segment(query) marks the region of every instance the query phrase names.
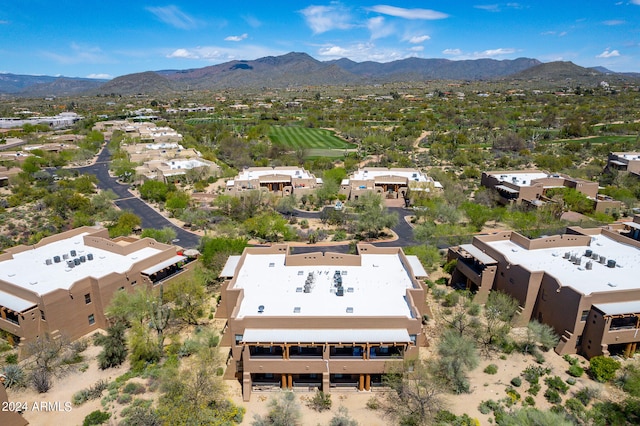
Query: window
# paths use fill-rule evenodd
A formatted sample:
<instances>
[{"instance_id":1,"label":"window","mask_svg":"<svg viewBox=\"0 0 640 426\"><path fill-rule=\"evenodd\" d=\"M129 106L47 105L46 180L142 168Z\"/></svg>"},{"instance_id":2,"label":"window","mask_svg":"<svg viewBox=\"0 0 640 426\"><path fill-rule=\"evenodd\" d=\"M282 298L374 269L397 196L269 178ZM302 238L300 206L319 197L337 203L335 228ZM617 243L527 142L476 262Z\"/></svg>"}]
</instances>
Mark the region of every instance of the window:
<instances>
[{"instance_id":1,"label":"window","mask_svg":"<svg viewBox=\"0 0 640 426\"><path fill-rule=\"evenodd\" d=\"M90 314L88 317L88 321L90 325L96 324L95 323L95 319L94 314Z\"/></svg>"},{"instance_id":2,"label":"window","mask_svg":"<svg viewBox=\"0 0 640 426\"><path fill-rule=\"evenodd\" d=\"M581 316L581 322L585 322L587 319L590 311L588 310L583 310Z\"/></svg>"},{"instance_id":3,"label":"window","mask_svg":"<svg viewBox=\"0 0 640 426\"><path fill-rule=\"evenodd\" d=\"M138 281L134 280L132 282L131 280L131 285L134 286L138 283L136 282Z\"/></svg>"},{"instance_id":4,"label":"window","mask_svg":"<svg viewBox=\"0 0 640 426\"><path fill-rule=\"evenodd\" d=\"M46 320L44 311L42 310L40 310L40 315L42 320Z\"/></svg>"},{"instance_id":5,"label":"window","mask_svg":"<svg viewBox=\"0 0 640 426\"><path fill-rule=\"evenodd\" d=\"M235 337L235 342L237 346L243 339L243 335L241 334L236 334Z\"/></svg>"},{"instance_id":6,"label":"window","mask_svg":"<svg viewBox=\"0 0 640 426\"><path fill-rule=\"evenodd\" d=\"M416 345L417 340L417 336L416 334L412 334L411 336L410 334L410 339L413 345Z\"/></svg>"},{"instance_id":7,"label":"window","mask_svg":"<svg viewBox=\"0 0 640 426\"><path fill-rule=\"evenodd\" d=\"M91 298L90 293L88 293L84 295L85 301L86 304L90 304L91 302Z\"/></svg>"}]
</instances>

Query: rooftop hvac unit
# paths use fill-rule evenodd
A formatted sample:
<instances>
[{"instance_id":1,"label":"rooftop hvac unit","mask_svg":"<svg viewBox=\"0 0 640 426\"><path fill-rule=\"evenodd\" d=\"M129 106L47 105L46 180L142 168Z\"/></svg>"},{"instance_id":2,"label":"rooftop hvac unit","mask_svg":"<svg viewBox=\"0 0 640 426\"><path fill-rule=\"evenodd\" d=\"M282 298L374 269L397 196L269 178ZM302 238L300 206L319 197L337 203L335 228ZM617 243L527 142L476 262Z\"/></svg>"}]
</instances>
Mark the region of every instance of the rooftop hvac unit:
<instances>
[{"instance_id":1,"label":"rooftop hvac unit","mask_svg":"<svg viewBox=\"0 0 640 426\"><path fill-rule=\"evenodd\" d=\"M85 263L86 261L86 257L83 255L79 257L79 259L81 263Z\"/></svg>"},{"instance_id":2,"label":"rooftop hvac unit","mask_svg":"<svg viewBox=\"0 0 640 426\"><path fill-rule=\"evenodd\" d=\"M337 288L336 295L342 297L340 296L344 296L344 287L341 286Z\"/></svg>"},{"instance_id":3,"label":"rooftop hvac unit","mask_svg":"<svg viewBox=\"0 0 640 426\"><path fill-rule=\"evenodd\" d=\"M77 255L76 250L71 250L70 253L71 257L75 257Z\"/></svg>"},{"instance_id":4,"label":"rooftop hvac unit","mask_svg":"<svg viewBox=\"0 0 640 426\"><path fill-rule=\"evenodd\" d=\"M87 255L87 259L88 261L92 261L94 258L94 257L92 253L88 253Z\"/></svg>"},{"instance_id":5,"label":"rooftop hvac unit","mask_svg":"<svg viewBox=\"0 0 640 426\"><path fill-rule=\"evenodd\" d=\"M563 256L564 259L569 259L571 255L570 252L565 252Z\"/></svg>"},{"instance_id":6,"label":"rooftop hvac unit","mask_svg":"<svg viewBox=\"0 0 640 426\"><path fill-rule=\"evenodd\" d=\"M63 260L68 260L69 258L69 254L66 253L62 255Z\"/></svg>"},{"instance_id":7,"label":"rooftop hvac unit","mask_svg":"<svg viewBox=\"0 0 640 426\"><path fill-rule=\"evenodd\" d=\"M259 305L258 308L258 313L261 314L264 312L264 305Z\"/></svg>"},{"instance_id":8,"label":"rooftop hvac unit","mask_svg":"<svg viewBox=\"0 0 640 426\"><path fill-rule=\"evenodd\" d=\"M60 263L61 261L61 260L60 256L55 256L54 255L53 260L56 263Z\"/></svg>"},{"instance_id":9,"label":"rooftop hvac unit","mask_svg":"<svg viewBox=\"0 0 640 426\"><path fill-rule=\"evenodd\" d=\"M589 257L593 256L592 255L592 250L588 249L588 251L587 249L584 256Z\"/></svg>"},{"instance_id":10,"label":"rooftop hvac unit","mask_svg":"<svg viewBox=\"0 0 640 426\"><path fill-rule=\"evenodd\" d=\"M606 257L604 256L599 256L599 263L604 264L605 264L606 260Z\"/></svg>"},{"instance_id":11,"label":"rooftop hvac unit","mask_svg":"<svg viewBox=\"0 0 640 426\"><path fill-rule=\"evenodd\" d=\"M67 265L69 268L73 268L75 265L74 261L72 260L67 260Z\"/></svg>"},{"instance_id":12,"label":"rooftop hvac unit","mask_svg":"<svg viewBox=\"0 0 640 426\"><path fill-rule=\"evenodd\" d=\"M592 270L592 263L591 261L587 261L585 265L587 271L588 270Z\"/></svg>"},{"instance_id":13,"label":"rooftop hvac unit","mask_svg":"<svg viewBox=\"0 0 640 426\"><path fill-rule=\"evenodd\" d=\"M599 255L597 253L593 252L591 257L592 259L597 261L599 259Z\"/></svg>"},{"instance_id":14,"label":"rooftop hvac unit","mask_svg":"<svg viewBox=\"0 0 640 426\"><path fill-rule=\"evenodd\" d=\"M52 259L48 258L45 261L46 265L52 265L53 261L52 263Z\"/></svg>"},{"instance_id":15,"label":"rooftop hvac unit","mask_svg":"<svg viewBox=\"0 0 640 426\"><path fill-rule=\"evenodd\" d=\"M570 260L570 262L575 263L577 259L578 259L576 255L571 255Z\"/></svg>"},{"instance_id":16,"label":"rooftop hvac unit","mask_svg":"<svg viewBox=\"0 0 640 426\"><path fill-rule=\"evenodd\" d=\"M615 268L616 265L616 261L613 259L609 259L607 262L607 267L610 268Z\"/></svg>"},{"instance_id":17,"label":"rooftop hvac unit","mask_svg":"<svg viewBox=\"0 0 640 426\"><path fill-rule=\"evenodd\" d=\"M581 264L581 257L576 257L575 262L574 260L574 264L580 266Z\"/></svg>"}]
</instances>

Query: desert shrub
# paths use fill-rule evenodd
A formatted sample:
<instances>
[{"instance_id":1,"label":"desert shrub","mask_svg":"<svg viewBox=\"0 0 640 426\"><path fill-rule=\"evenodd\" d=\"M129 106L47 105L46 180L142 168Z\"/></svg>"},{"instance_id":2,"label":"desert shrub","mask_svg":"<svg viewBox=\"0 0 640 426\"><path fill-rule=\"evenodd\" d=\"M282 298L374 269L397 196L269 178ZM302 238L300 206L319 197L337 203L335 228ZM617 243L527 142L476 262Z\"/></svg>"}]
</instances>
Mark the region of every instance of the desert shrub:
<instances>
[{"instance_id":1,"label":"desert shrub","mask_svg":"<svg viewBox=\"0 0 640 426\"><path fill-rule=\"evenodd\" d=\"M506 387L505 391L508 396L510 400L510 404L508 405L512 405L521 399L521 397L520 393L515 390L515 389L511 387Z\"/></svg>"},{"instance_id":2,"label":"desert shrub","mask_svg":"<svg viewBox=\"0 0 640 426\"><path fill-rule=\"evenodd\" d=\"M200 342L192 339L186 339L179 349L177 353L179 357L187 357L197 352L201 347Z\"/></svg>"},{"instance_id":3,"label":"desert shrub","mask_svg":"<svg viewBox=\"0 0 640 426\"><path fill-rule=\"evenodd\" d=\"M515 377L510 381L511 385L512 385L516 387L520 387L522 383L522 379L521 381L520 377Z\"/></svg>"},{"instance_id":4,"label":"desert shrub","mask_svg":"<svg viewBox=\"0 0 640 426\"><path fill-rule=\"evenodd\" d=\"M331 409L332 404L331 395L322 391L317 391L313 397L308 401L308 406L316 411L320 412Z\"/></svg>"},{"instance_id":5,"label":"desert shrub","mask_svg":"<svg viewBox=\"0 0 640 426\"><path fill-rule=\"evenodd\" d=\"M556 404L561 403L562 399L560 395L557 390L551 389L547 389L544 394L544 395L548 402L553 403L551 404Z\"/></svg>"},{"instance_id":6,"label":"desert shrub","mask_svg":"<svg viewBox=\"0 0 640 426\"><path fill-rule=\"evenodd\" d=\"M109 413L98 410L92 412L86 416L83 422L83 426L87 426L98 425L106 423L111 416L111 414Z\"/></svg>"},{"instance_id":7,"label":"desert shrub","mask_svg":"<svg viewBox=\"0 0 640 426\"><path fill-rule=\"evenodd\" d=\"M498 368L496 364L490 364L483 370L485 374L490 374L492 375L497 374L498 370Z\"/></svg>"},{"instance_id":8,"label":"desert shrub","mask_svg":"<svg viewBox=\"0 0 640 426\"><path fill-rule=\"evenodd\" d=\"M527 391L527 393L528 393L534 396L538 394L541 389L541 385L538 383L534 383L533 385L532 383Z\"/></svg>"},{"instance_id":9,"label":"desert shrub","mask_svg":"<svg viewBox=\"0 0 640 426\"><path fill-rule=\"evenodd\" d=\"M380 402L378 398L374 396L367 400L366 407L367 408L371 410L378 410L380 407Z\"/></svg>"},{"instance_id":10,"label":"desert shrub","mask_svg":"<svg viewBox=\"0 0 640 426\"><path fill-rule=\"evenodd\" d=\"M622 376L620 382L622 389L626 392L635 397L640 397L640 366L632 365L625 368Z\"/></svg>"},{"instance_id":11,"label":"desert shrub","mask_svg":"<svg viewBox=\"0 0 640 426\"><path fill-rule=\"evenodd\" d=\"M89 393L87 389L82 389L82 390L75 392L72 397L72 403L74 406L78 406L89 400Z\"/></svg>"},{"instance_id":12,"label":"desert shrub","mask_svg":"<svg viewBox=\"0 0 640 426\"><path fill-rule=\"evenodd\" d=\"M15 353L10 353L5 356L5 362L8 364L17 364L18 360L18 355Z\"/></svg>"},{"instance_id":13,"label":"desert shrub","mask_svg":"<svg viewBox=\"0 0 640 426\"><path fill-rule=\"evenodd\" d=\"M617 361L611 358L604 356L596 356L590 359L589 373L593 379L599 382L607 382L614 378L617 370L620 368L621 364Z\"/></svg>"},{"instance_id":14,"label":"desert shrub","mask_svg":"<svg viewBox=\"0 0 640 426\"><path fill-rule=\"evenodd\" d=\"M545 375L549 373L550 369L538 366L531 365L526 367L522 374L522 375L526 381L532 384L538 383L540 377Z\"/></svg>"},{"instance_id":15,"label":"desert shrub","mask_svg":"<svg viewBox=\"0 0 640 426\"><path fill-rule=\"evenodd\" d=\"M523 406L535 406L535 401L533 397L531 396L526 396L524 400L523 401Z\"/></svg>"},{"instance_id":16,"label":"desert shrub","mask_svg":"<svg viewBox=\"0 0 640 426\"><path fill-rule=\"evenodd\" d=\"M565 409L570 412L576 414L581 412L584 411L585 407L579 399L575 398L570 398L565 401Z\"/></svg>"},{"instance_id":17,"label":"desert shrub","mask_svg":"<svg viewBox=\"0 0 640 426\"><path fill-rule=\"evenodd\" d=\"M479 304L475 303L471 303L468 308L467 311L467 313L471 316L477 316L479 315L481 311L481 307Z\"/></svg>"},{"instance_id":18,"label":"desert shrub","mask_svg":"<svg viewBox=\"0 0 640 426\"><path fill-rule=\"evenodd\" d=\"M551 389L557 390L559 392L563 394L567 394L566 393L569 388L569 386L558 376L554 376L552 377L547 377L545 380L545 384Z\"/></svg>"},{"instance_id":19,"label":"desert shrub","mask_svg":"<svg viewBox=\"0 0 640 426\"><path fill-rule=\"evenodd\" d=\"M584 371L584 369L577 364L572 364L568 370L568 374L574 377L580 377L583 375Z\"/></svg>"},{"instance_id":20,"label":"desert shrub","mask_svg":"<svg viewBox=\"0 0 640 426\"><path fill-rule=\"evenodd\" d=\"M222 376L224 373L224 368L222 367L218 367L216 370L216 375L218 376Z\"/></svg>"},{"instance_id":21,"label":"desert shrub","mask_svg":"<svg viewBox=\"0 0 640 426\"><path fill-rule=\"evenodd\" d=\"M585 407L590 403L592 399L599 397L599 389L586 387L582 389L575 393L575 398L579 400Z\"/></svg>"},{"instance_id":22,"label":"desert shrub","mask_svg":"<svg viewBox=\"0 0 640 426\"><path fill-rule=\"evenodd\" d=\"M130 403L132 400L132 395L127 393L126 393L119 395L117 399L116 400L118 403L124 405Z\"/></svg>"},{"instance_id":23,"label":"desert shrub","mask_svg":"<svg viewBox=\"0 0 640 426\"><path fill-rule=\"evenodd\" d=\"M454 291L445 295L443 300L442 305L446 307L451 307L455 306L458 302L460 298L460 294L458 292Z\"/></svg>"},{"instance_id":24,"label":"desert shrub","mask_svg":"<svg viewBox=\"0 0 640 426\"><path fill-rule=\"evenodd\" d=\"M339 407L338 413L334 415L330 421L328 426L358 426L358 422L352 419L348 414L348 410L344 407Z\"/></svg>"},{"instance_id":25,"label":"desert shrub","mask_svg":"<svg viewBox=\"0 0 640 426\"><path fill-rule=\"evenodd\" d=\"M75 393L72 397L72 401L73 405L80 405L87 401L100 398L102 394L105 389L109 388L109 384L104 380L100 380L93 385L88 388L79 391Z\"/></svg>"},{"instance_id":26,"label":"desert shrub","mask_svg":"<svg viewBox=\"0 0 640 426\"><path fill-rule=\"evenodd\" d=\"M437 301L443 298L447 293L445 289L436 287L432 290L432 294L435 300Z\"/></svg>"},{"instance_id":27,"label":"desert shrub","mask_svg":"<svg viewBox=\"0 0 640 426\"><path fill-rule=\"evenodd\" d=\"M39 393L46 393L51 387L51 373L45 368L40 367L32 371L30 378L31 383L35 389Z\"/></svg>"},{"instance_id":28,"label":"desert shrub","mask_svg":"<svg viewBox=\"0 0 640 426\"><path fill-rule=\"evenodd\" d=\"M3 370L3 374L5 375L5 381L4 386L8 388L17 388L24 387L26 383L26 376L23 369L19 366L14 364L10 364L5 366Z\"/></svg>"},{"instance_id":29,"label":"desert shrub","mask_svg":"<svg viewBox=\"0 0 640 426\"><path fill-rule=\"evenodd\" d=\"M146 390L145 386L139 383L133 382L128 382L123 389L123 393L126 393L134 395L141 394L145 392Z\"/></svg>"}]
</instances>

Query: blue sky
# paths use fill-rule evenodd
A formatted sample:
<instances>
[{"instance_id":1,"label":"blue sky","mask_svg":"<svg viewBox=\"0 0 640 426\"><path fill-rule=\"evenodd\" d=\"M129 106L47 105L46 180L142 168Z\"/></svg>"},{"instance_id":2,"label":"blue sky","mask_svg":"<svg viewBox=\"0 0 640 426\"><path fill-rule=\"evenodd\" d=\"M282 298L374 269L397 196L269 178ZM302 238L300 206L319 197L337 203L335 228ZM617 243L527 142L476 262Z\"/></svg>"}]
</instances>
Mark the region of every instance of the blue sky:
<instances>
[{"instance_id":1,"label":"blue sky","mask_svg":"<svg viewBox=\"0 0 640 426\"><path fill-rule=\"evenodd\" d=\"M491 58L496 59L535 58L545 62L558 60L571 61L582 66L603 66L615 71L640 71L640 0L552 1L493 2L489 1L326 1L313 2L287 1L195 1L115 0L99 1L0 0L0 72L110 78L130 73L152 70L197 68L236 59L252 59L294 51L307 53L320 61L346 57L358 62L370 60L384 62L411 57L461 59Z\"/></svg>"}]
</instances>

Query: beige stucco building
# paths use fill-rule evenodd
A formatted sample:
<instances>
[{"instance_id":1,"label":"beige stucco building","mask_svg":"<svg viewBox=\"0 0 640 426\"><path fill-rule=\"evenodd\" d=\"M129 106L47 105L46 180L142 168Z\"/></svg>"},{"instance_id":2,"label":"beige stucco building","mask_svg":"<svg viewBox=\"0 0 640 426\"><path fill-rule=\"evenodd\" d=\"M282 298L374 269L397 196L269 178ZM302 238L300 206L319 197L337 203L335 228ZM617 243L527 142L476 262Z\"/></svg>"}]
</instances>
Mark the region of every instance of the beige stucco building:
<instances>
[{"instance_id":1,"label":"beige stucco building","mask_svg":"<svg viewBox=\"0 0 640 426\"><path fill-rule=\"evenodd\" d=\"M610 152L608 158L608 159L606 168L621 171L625 171L636 175L640 175L640 152Z\"/></svg>"},{"instance_id":2,"label":"beige stucco building","mask_svg":"<svg viewBox=\"0 0 640 426\"><path fill-rule=\"evenodd\" d=\"M538 170L523 170L521 171L493 171L483 172L481 178L481 184L486 187L495 189L499 195L499 202L505 205L513 203L518 204L523 204L533 207L537 207L553 200L546 197L546 191L552 188L573 188L595 202L595 211L611 215L618 214L622 207L621 202L598 193L599 187L598 182L575 178L560 174L552 174Z\"/></svg>"},{"instance_id":3,"label":"beige stucco building","mask_svg":"<svg viewBox=\"0 0 640 426\"><path fill-rule=\"evenodd\" d=\"M19 246L7 249L5 253L0 255L0 329L8 333L10 340L19 339L21 344L46 334L62 334L73 340L108 324L103 311L109 303L114 292L121 290L128 291L140 285L152 286L169 276L178 274L188 259L179 253L177 247L160 243L152 239L121 238L110 239L105 228L82 227L42 239L38 244L31 246Z\"/></svg>"},{"instance_id":4,"label":"beige stucco building","mask_svg":"<svg viewBox=\"0 0 640 426\"><path fill-rule=\"evenodd\" d=\"M341 182L340 193L345 195L350 200L355 200L363 194L373 192L393 198L402 198L409 199L411 191L420 193L424 192L429 193L434 193L441 192L443 187L440 183L416 169L404 168L366 167L353 173L346 179Z\"/></svg>"},{"instance_id":5,"label":"beige stucco building","mask_svg":"<svg viewBox=\"0 0 640 426\"><path fill-rule=\"evenodd\" d=\"M246 168L233 179L226 181L226 193L230 195L241 196L245 191L258 190L274 193L281 196L286 196L292 194L299 196L309 193L321 186L323 182L321 178L316 178L314 175L302 168L291 166L283 166L279 167L254 167Z\"/></svg>"},{"instance_id":6,"label":"beige stucco building","mask_svg":"<svg viewBox=\"0 0 640 426\"><path fill-rule=\"evenodd\" d=\"M629 355L637 350L640 339L640 282L637 278L640 273L640 241L630 238L632 230L640 227L639 222L633 225L588 229L574 227L568 228L566 234L530 239L512 231L474 237L473 243L449 248L448 259L457 259L456 267L452 274L451 283L454 287L467 288L476 292L476 300L483 303L491 290L501 291L513 296L522 308L517 319L520 326L534 319L551 326L561 338L556 350L560 354L581 353L588 357L605 354L618 353Z\"/></svg>"},{"instance_id":7,"label":"beige stucco building","mask_svg":"<svg viewBox=\"0 0 640 426\"><path fill-rule=\"evenodd\" d=\"M424 278L426 273L415 256L406 256L400 248L379 248L366 244L358 244L358 254L326 253L291 254L288 246L283 244L260 248L246 248L242 255L230 257L221 275L229 279L222 286L221 301L215 316L227 319L222 345L231 347L226 377L241 380L244 400L249 400L252 389L270 387L316 387L328 392L332 388L343 386L366 391L379 384L392 363L401 363L404 359L417 357L419 346L424 345L426 338L422 331L422 316L429 313L426 305L424 283L418 278Z\"/></svg>"}]
</instances>

